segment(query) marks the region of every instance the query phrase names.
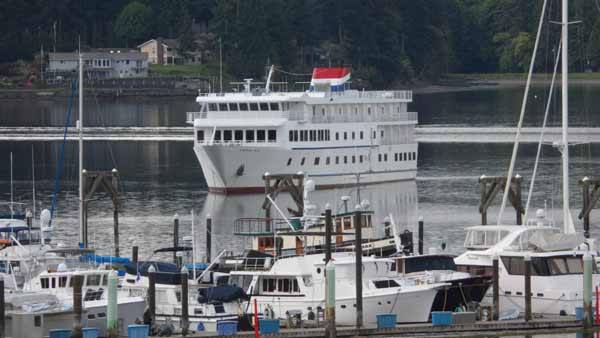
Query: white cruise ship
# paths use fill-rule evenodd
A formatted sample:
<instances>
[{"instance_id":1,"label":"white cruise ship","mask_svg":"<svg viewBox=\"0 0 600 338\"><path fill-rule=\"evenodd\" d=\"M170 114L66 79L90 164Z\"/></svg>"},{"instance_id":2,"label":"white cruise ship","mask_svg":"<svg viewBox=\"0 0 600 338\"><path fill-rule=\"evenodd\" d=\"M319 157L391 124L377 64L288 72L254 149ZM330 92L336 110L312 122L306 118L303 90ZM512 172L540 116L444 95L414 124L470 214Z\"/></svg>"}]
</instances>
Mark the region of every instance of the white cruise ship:
<instances>
[{"instance_id":1,"label":"white cruise ship","mask_svg":"<svg viewBox=\"0 0 600 338\"><path fill-rule=\"evenodd\" d=\"M414 179L416 175L417 155L417 145L414 135L417 113L407 111L407 104L412 101L412 91L362 91L349 89L350 72L348 68L314 68L310 90L302 92L274 92L270 87L271 70L266 85L260 88L247 79L243 91L228 93L200 93L196 100L200 106L200 112L187 112L187 122L193 124L195 133L194 150L199 160L210 192L239 193L264 192L263 176L265 172L276 174L292 174L303 172L314 180L318 189L347 185L396 181Z\"/></svg>"}]
</instances>

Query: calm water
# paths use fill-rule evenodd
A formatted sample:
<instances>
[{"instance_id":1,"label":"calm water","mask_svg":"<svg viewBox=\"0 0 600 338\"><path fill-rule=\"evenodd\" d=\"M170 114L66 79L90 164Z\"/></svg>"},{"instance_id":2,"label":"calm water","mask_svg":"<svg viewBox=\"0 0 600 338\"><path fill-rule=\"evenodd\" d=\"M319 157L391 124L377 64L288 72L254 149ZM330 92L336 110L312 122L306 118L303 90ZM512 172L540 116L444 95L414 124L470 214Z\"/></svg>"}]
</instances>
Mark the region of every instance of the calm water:
<instances>
[{"instance_id":1,"label":"calm water","mask_svg":"<svg viewBox=\"0 0 600 338\"><path fill-rule=\"evenodd\" d=\"M121 176L122 211L120 215L121 252L129 252L131 245L138 245L144 258L149 257L154 249L171 244L172 220L175 213L180 215L183 235L191 232L191 209L197 213L195 232L202 256L204 245L204 218L209 214L213 219L213 256L223 248L240 250L248 245L248 238L232 238L233 222L237 217L260 217L263 195L243 196L208 195L201 171L189 143L167 142L86 142L85 167L91 170L119 169ZM479 224L479 187L477 181L480 175L505 175L513 146L492 144L420 144L418 181L361 188L361 198L370 200L380 222L390 212L400 229L414 229L419 215L424 218L426 226L426 247L438 248L445 242L450 252L461 252L464 226ZM419 112L420 124L501 125L515 125L523 90L518 88L415 95L411 109ZM185 126L185 111L196 110L193 97L143 99L127 98L87 100L87 125L120 126ZM66 146L61 188L58 198L54 236L57 242L75 244L78 235L77 188L77 150L74 142ZM28 102L3 102L0 106L0 123L5 126L58 126L64 123L67 101L40 100ZM18 199L31 204L31 142L2 142L0 146L2 161L0 168L0 199L9 201L9 152L14 153L15 195ZM533 210L547 206L548 216L558 221L562 219L560 212L560 167L558 151L547 146L544 151L532 204ZM57 142L34 143L37 209L50 207L55 175L61 147ZM112 212L110 199L99 193L90 204L90 241L101 253L112 252ZM600 145L576 145L571 150L571 195L572 215L577 216L581 204L577 181L585 175L592 176L598 166ZM595 111L600 103L600 87L576 86L571 96L573 104L572 124L600 126L600 119ZM339 197L346 195L356 198L355 188L314 192L310 197L321 206L328 202L340 211L343 207ZM536 145L522 146L516 171L529 181L536 150ZM542 120L544 95L542 86L533 91L538 98L531 101L532 112L526 120L530 126ZM496 221L500 196L488 215L489 223ZM503 218L507 221L514 221L514 211L508 207ZM282 195L277 202L285 208L292 202ZM592 226L592 234L600 233L600 227ZM551 121L558 121L558 114L554 113ZM373 232L380 234L383 230L378 226ZM523 189L525 199L528 182Z\"/></svg>"}]
</instances>

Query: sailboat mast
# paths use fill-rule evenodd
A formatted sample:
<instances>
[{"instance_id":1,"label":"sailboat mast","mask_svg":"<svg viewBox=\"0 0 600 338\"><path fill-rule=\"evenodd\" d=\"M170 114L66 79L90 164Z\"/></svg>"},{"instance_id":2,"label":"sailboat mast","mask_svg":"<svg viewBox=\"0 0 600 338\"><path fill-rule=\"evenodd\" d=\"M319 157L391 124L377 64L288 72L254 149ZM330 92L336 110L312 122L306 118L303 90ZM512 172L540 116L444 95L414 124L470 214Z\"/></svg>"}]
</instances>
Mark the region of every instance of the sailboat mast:
<instances>
[{"instance_id":1,"label":"sailboat mast","mask_svg":"<svg viewBox=\"0 0 600 338\"><path fill-rule=\"evenodd\" d=\"M562 63L561 67L562 79L562 166L563 200L563 230L565 233L572 232L571 225L572 222L569 210L569 156L568 133L568 0L562 0L562 40L561 59Z\"/></svg>"},{"instance_id":2,"label":"sailboat mast","mask_svg":"<svg viewBox=\"0 0 600 338\"><path fill-rule=\"evenodd\" d=\"M79 91L79 110L78 131L79 139L78 143L79 149L79 214L80 238L79 236L80 243L86 244L84 231L83 208L83 140L83 60L81 50L79 52L79 85L78 83Z\"/></svg>"}]
</instances>

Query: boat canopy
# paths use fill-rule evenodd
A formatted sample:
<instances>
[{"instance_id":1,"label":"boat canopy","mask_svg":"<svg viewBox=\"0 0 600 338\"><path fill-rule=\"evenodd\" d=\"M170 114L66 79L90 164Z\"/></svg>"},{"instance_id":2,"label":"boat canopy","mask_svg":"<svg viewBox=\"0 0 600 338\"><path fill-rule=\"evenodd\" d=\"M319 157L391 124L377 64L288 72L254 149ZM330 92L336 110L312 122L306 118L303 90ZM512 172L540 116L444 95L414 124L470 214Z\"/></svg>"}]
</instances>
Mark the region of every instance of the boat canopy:
<instances>
[{"instance_id":1,"label":"boat canopy","mask_svg":"<svg viewBox=\"0 0 600 338\"><path fill-rule=\"evenodd\" d=\"M228 285L222 285L222 286L203 288L198 289L198 303L225 302L230 302L236 300L249 300L250 298L244 291L242 288L236 286Z\"/></svg>"}]
</instances>

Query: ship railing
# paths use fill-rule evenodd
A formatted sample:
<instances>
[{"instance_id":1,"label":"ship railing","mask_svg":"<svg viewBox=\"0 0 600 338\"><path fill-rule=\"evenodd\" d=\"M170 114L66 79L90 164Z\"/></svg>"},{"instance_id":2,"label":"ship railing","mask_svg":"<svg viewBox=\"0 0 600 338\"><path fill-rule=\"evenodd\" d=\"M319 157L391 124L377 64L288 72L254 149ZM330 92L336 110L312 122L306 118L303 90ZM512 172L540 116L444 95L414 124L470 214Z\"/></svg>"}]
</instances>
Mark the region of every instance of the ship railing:
<instances>
[{"instance_id":1,"label":"ship railing","mask_svg":"<svg viewBox=\"0 0 600 338\"><path fill-rule=\"evenodd\" d=\"M280 230L289 230L289 226L285 220L280 218L239 218L234 221L234 235L245 236L261 236L270 235Z\"/></svg>"},{"instance_id":2,"label":"ship railing","mask_svg":"<svg viewBox=\"0 0 600 338\"><path fill-rule=\"evenodd\" d=\"M418 112L377 112L371 115L359 114L335 114L322 116L318 114L312 117L311 123L327 123L350 122L397 122L401 121L418 122Z\"/></svg>"},{"instance_id":3,"label":"ship railing","mask_svg":"<svg viewBox=\"0 0 600 338\"><path fill-rule=\"evenodd\" d=\"M195 119L206 119L207 117L207 112L187 112L186 115L186 122L190 124L193 124Z\"/></svg>"},{"instance_id":4,"label":"ship railing","mask_svg":"<svg viewBox=\"0 0 600 338\"><path fill-rule=\"evenodd\" d=\"M412 101L412 91L408 90L400 90L398 91L348 91L332 92L331 95L333 97L354 97L363 98L382 99L392 99L399 100Z\"/></svg>"},{"instance_id":5,"label":"ship railing","mask_svg":"<svg viewBox=\"0 0 600 338\"><path fill-rule=\"evenodd\" d=\"M211 145L234 146L240 146L244 145L249 146L255 144L260 144L258 145L267 144L272 144L277 143L277 140L256 140L252 141L232 140L227 141L219 140L205 140L201 142L197 142L200 144Z\"/></svg>"},{"instance_id":6,"label":"ship railing","mask_svg":"<svg viewBox=\"0 0 600 338\"><path fill-rule=\"evenodd\" d=\"M233 270L251 271L264 271L270 269L274 261L274 257L244 257L234 265Z\"/></svg>"}]
</instances>

